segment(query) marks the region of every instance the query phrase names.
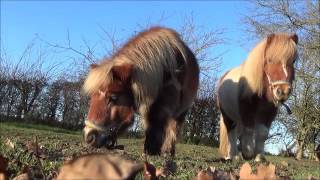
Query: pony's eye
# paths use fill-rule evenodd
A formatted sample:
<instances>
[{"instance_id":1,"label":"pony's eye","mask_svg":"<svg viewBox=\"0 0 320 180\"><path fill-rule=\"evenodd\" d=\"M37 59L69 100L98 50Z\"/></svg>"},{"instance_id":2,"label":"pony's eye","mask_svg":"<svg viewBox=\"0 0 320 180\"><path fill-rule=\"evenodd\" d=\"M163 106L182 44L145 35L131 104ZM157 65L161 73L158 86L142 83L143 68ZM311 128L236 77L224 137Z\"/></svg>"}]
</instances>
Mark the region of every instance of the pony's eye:
<instances>
[{"instance_id":1,"label":"pony's eye","mask_svg":"<svg viewBox=\"0 0 320 180\"><path fill-rule=\"evenodd\" d=\"M109 97L109 101L112 102L116 102L118 100L118 96L115 94L111 94Z\"/></svg>"}]
</instances>

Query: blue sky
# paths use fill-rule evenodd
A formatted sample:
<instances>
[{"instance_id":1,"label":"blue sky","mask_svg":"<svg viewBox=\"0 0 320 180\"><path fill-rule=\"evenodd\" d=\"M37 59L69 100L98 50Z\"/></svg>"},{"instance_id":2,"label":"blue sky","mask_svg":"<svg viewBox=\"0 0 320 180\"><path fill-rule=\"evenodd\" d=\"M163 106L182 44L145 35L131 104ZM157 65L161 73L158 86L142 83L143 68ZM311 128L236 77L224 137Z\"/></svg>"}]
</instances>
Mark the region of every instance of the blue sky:
<instances>
[{"instance_id":1,"label":"blue sky","mask_svg":"<svg viewBox=\"0 0 320 180\"><path fill-rule=\"evenodd\" d=\"M193 14L195 23L208 29L226 29L222 37L227 43L218 46L211 50L212 57L223 52L221 71L222 72L241 63L246 58L249 45L244 49L243 44L246 35L243 30L245 28L241 22L242 15L246 14L247 3L243 1L176 1L172 2L166 1L114 1L110 2L100 1L60 1L56 2L52 1L29 1L25 2L21 1L1 1L1 45L5 48L7 53L14 59L18 59L24 49L37 33L41 38L53 43L63 44L66 41L67 31L69 31L72 44L75 48L81 49L83 45L83 39L85 39L92 45L96 43L101 43L103 32L101 27L111 32L115 32L115 36L124 39L128 38L133 31L137 29L138 25L144 25L148 22L153 24L158 22L161 16L165 17L159 25L167 26L175 29L180 28L184 17ZM98 45L96 53L98 57L102 57L104 53ZM53 59L66 60L65 55L56 55Z\"/></svg>"}]
</instances>

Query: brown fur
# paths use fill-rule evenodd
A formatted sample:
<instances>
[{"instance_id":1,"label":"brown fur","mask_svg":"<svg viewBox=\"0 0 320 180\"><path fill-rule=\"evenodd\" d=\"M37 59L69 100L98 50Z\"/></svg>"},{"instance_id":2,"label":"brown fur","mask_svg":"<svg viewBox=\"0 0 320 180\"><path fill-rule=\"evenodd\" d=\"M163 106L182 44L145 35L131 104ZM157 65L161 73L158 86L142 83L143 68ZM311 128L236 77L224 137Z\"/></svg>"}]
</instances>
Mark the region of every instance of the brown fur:
<instances>
[{"instance_id":1,"label":"brown fur","mask_svg":"<svg viewBox=\"0 0 320 180\"><path fill-rule=\"evenodd\" d=\"M292 37L285 34L279 34L275 35L273 34L268 37L259 43L250 53L247 59L241 66L242 69L241 76L246 79L247 86L245 86L241 96L245 97L249 97L255 94L262 95L264 86L263 83L264 71L266 60L272 60L272 63L276 64L286 60L285 64L292 64L296 56L296 44Z\"/></svg>"},{"instance_id":2,"label":"brown fur","mask_svg":"<svg viewBox=\"0 0 320 180\"><path fill-rule=\"evenodd\" d=\"M85 81L84 87L84 91L93 97L90 106L88 120L100 122L100 125L106 125L131 118L134 111L140 114L146 129L146 133L145 152L152 154L160 154L160 152L172 152L175 144L177 132L179 127L176 122L187 111L194 99L198 88L199 74L199 68L196 60L192 52L185 44L177 33L171 29L158 27L154 27L139 34L129 41L116 53L108 60L103 61L100 65L95 65L90 71ZM104 107L97 107L94 101L104 101L112 98L112 94L116 94L118 98L127 99L123 106L122 113L116 113L119 106L117 103L109 105L106 103L102 105ZM105 97L100 99L96 97L101 90ZM112 121L113 113L115 118Z\"/></svg>"},{"instance_id":3,"label":"brown fur","mask_svg":"<svg viewBox=\"0 0 320 180\"><path fill-rule=\"evenodd\" d=\"M222 113L221 115L220 128L220 152L226 157L229 146L228 135L230 128L235 123L237 127L237 133L240 135L244 128L252 129L258 124L262 124L266 127L269 128L277 112L277 108L274 103L274 95L270 87L270 83L266 76L267 73L272 81L279 80L284 80L291 83L294 78L294 72L293 63L297 55L296 49L297 37L296 35L279 34L272 34L260 42L250 53L247 59L242 65L227 72L221 79L218 86L218 105ZM283 89L283 92L289 95L291 89L285 85L280 84L278 88ZM282 63L286 66L288 77L286 77L282 69Z\"/></svg>"}]
</instances>

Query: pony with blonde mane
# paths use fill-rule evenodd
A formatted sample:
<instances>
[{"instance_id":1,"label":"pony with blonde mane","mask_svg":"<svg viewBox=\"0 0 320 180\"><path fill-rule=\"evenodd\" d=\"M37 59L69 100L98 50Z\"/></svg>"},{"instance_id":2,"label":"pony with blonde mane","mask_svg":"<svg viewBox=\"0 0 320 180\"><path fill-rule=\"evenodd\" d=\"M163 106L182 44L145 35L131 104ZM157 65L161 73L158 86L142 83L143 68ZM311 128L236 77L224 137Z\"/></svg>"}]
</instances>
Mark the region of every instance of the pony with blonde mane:
<instances>
[{"instance_id":1,"label":"pony with blonde mane","mask_svg":"<svg viewBox=\"0 0 320 180\"><path fill-rule=\"evenodd\" d=\"M259 43L250 53L247 59L240 66L230 70L223 75L219 82L217 91L218 105L221 113L220 126L220 151L225 159L239 158L238 153L237 141L240 140L240 148L244 159L251 159L256 157L256 161L264 160L264 143L268 136L270 126L277 113L279 105L283 104L288 98L290 94L292 81L294 80L294 62L297 57L297 46L298 38L296 34L291 35L278 33L270 35Z\"/></svg>"},{"instance_id":2,"label":"pony with blonde mane","mask_svg":"<svg viewBox=\"0 0 320 180\"><path fill-rule=\"evenodd\" d=\"M92 146L99 147L107 144L107 146L114 146L117 135L133 123L135 112L140 115L145 127L145 136L144 151L148 154L152 154L170 153L174 156L176 138L179 128L184 120L186 113L197 94L199 79L199 68L195 57L193 53L181 39L178 33L171 29L159 27L154 27L139 34L129 41L109 59L104 60L100 65L93 65L84 83L84 91L91 96L89 111L85 124L84 133L85 141Z\"/></svg>"}]
</instances>

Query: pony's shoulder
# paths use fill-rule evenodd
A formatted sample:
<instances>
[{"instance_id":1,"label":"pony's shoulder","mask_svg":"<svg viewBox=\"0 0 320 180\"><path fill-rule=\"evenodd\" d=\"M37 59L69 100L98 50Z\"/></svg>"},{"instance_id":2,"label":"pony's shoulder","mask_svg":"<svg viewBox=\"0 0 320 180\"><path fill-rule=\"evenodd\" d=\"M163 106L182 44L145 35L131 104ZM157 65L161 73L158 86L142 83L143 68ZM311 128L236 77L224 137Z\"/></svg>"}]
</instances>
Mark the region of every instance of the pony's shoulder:
<instances>
[{"instance_id":1,"label":"pony's shoulder","mask_svg":"<svg viewBox=\"0 0 320 180\"><path fill-rule=\"evenodd\" d=\"M223 75L221 80L223 81L228 80L232 80L234 82L238 82L241 75L241 66L239 66L237 67L232 69L228 71Z\"/></svg>"}]
</instances>

